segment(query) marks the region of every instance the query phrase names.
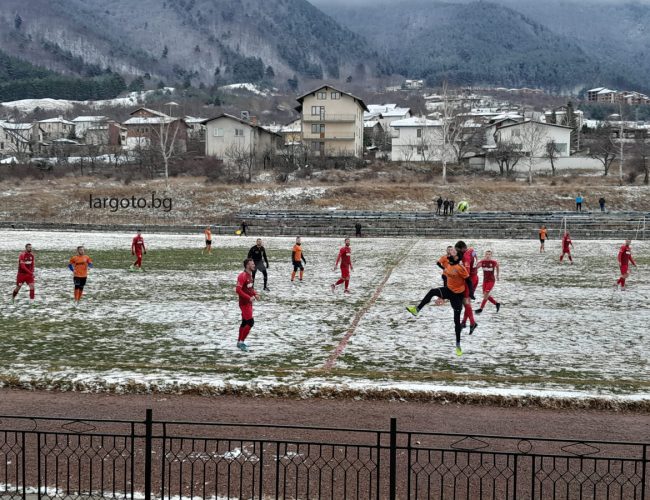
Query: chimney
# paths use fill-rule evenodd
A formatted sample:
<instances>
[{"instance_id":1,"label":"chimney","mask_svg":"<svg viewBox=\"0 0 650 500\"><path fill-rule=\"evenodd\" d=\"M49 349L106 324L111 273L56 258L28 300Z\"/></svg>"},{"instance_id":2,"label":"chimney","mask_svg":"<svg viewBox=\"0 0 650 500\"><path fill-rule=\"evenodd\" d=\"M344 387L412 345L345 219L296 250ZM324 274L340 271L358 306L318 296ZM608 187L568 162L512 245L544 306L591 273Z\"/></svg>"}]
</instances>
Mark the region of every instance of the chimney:
<instances>
[{"instance_id":1,"label":"chimney","mask_svg":"<svg viewBox=\"0 0 650 500\"><path fill-rule=\"evenodd\" d=\"M258 120L256 116L250 116L250 118L249 120L251 125L256 126L258 125Z\"/></svg>"},{"instance_id":2,"label":"chimney","mask_svg":"<svg viewBox=\"0 0 650 500\"><path fill-rule=\"evenodd\" d=\"M249 111L241 111L240 116L241 120L245 121L249 121L250 119L250 115Z\"/></svg>"}]
</instances>

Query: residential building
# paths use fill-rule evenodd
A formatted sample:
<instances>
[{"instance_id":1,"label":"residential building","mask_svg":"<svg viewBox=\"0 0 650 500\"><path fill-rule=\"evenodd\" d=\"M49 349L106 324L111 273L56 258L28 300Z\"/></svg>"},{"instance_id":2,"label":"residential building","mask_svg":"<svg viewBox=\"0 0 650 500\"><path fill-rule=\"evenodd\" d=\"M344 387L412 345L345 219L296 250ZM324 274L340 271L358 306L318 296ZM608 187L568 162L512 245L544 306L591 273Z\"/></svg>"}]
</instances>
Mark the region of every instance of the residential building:
<instances>
[{"instance_id":1,"label":"residential building","mask_svg":"<svg viewBox=\"0 0 650 500\"><path fill-rule=\"evenodd\" d=\"M74 137L75 131L75 123L67 120L60 116L56 118L41 120L37 122L42 132L42 141L49 142L58 139Z\"/></svg>"},{"instance_id":2,"label":"residential building","mask_svg":"<svg viewBox=\"0 0 650 500\"><path fill-rule=\"evenodd\" d=\"M300 104L296 109L301 113L302 133L302 141L316 154L322 156L354 156L358 158L363 158L364 121L363 116L364 111L369 111L363 100L351 94L328 85L324 85L297 98Z\"/></svg>"},{"instance_id":3,"label":"residential building","mask_svg":"<svg viewBox=\"0 0 650 500\"><path fill-rule=\"evenodd\" d=\"M126 128L126 141L121 144L127 149L132 150L142 147L147 147L152 144L159 144L162 136L165 141L174 141L176 152L183 153L187 151L188 127L186 123L180 118L170 116L164 113L144 107L137 109L131 113L131 117L121 125Z\"/></svg>"},{"instance_id":4,"label":"residential building","mask_svg":"<svg viewBox=\"0 0 650 500\"><path fill-rule=\"evenodd\" d=\"M87 130L90 128L96 128L103 125L108 124L109 118L105 116L78 116L72 120L75 126L75 136L79 139L85 138Z\"/></svg>"},{"instance_id":5,"label":"residential building","mask_svg":"<svg viewBox=\"0 0 650 500\"><path fill-rule=\"evenodd\" d=\"M34 123L17 123L0 121L0 156L26 156L31 154L36 148L39 142L42 141L42 133L39 126Z\"/></svg>"},{"instance_id":6,"label":"residential building","mask_svg":"<svg viewBox=\"0 0 650 500\"><path fill-rule=\"evenodd\" d=\"M572 128L567 126L540 122L529 120L524 121L503 125L496 130L494 134L494 140L496 144L503 142L512 144L520 151L526 155L532 154L536 157L543 157L546 153L546 146L549 142L554 141L556 145L556 150L559 157L570 157L570 140ZM532 132L534 127L538 130L537 136L534 141Z\"/></svg>"},{"instance_id":7,"label":"residential building","mask_svg":"<svg viewBox=\"0 0 650 500\"><path fill-rule=\"evenodd\" d=\"M99 123L86 129L85 128L84 138L86 145L107 146L117 147L123 144L122 137L124 136L128 129L113 121L110 121L106 123Z\"/></svg>"},{"instance_id":8,"label":"residential building","mask_svg":"<svg viewBox=\"0 0 650 500\"><path fill-rule=\"evenodd\" d=\"M205 140L205 129L206 131L205 123L206 119L204 118L189 116L185 116L184 120L188 127L188 138L192 140L203 141Z\"/></svg>"},{"instance_id":9,"label":"residential building","mask_svg":"<svg viewBox=\"0 0 650 500\"><path fill-rule=\"evenodd\" d=\"M366 147L379 146L384 144L384 130L379 120L366 120L364 123L364 144Z\"/></svg>"},{"instance_id":10,"label":"residential building","mask_svg":"<svg viewBox=\"0 0 650 500\"><path fill-rule=\"evenodd\" d=\"M223 160L227 164L234 164L238 157L245 158L254 158L258 162L265 162L278 147L281 136L247 120L223 113L215 117L204 121L206 128L206 140L205 155Z\"/></svg>"},{"instance_id":11,"label":"residential building","mask_svg":"<svg viewBox=\"0 0 650 500\"><path fill-rule=\"evenodd\" d=\"M391 159L393 161L441 161L444 152L447 160L453 159L454 155L451 146L444 151L443 142L442 121L432 120L422 117L412 117L392 122L393 133Z\"/></svg>"},{"instance_id":12,"label":"residential building","mask_svg":"<svg viewBox=\"0 0 650 500\"><path fill-rule=\"evenodd\" d=\"M412 90L418 90L423 88L424 86L424 80L420 79L406 79L403 84L403 88L405 89Z\"/></svg>"}]
</instances>

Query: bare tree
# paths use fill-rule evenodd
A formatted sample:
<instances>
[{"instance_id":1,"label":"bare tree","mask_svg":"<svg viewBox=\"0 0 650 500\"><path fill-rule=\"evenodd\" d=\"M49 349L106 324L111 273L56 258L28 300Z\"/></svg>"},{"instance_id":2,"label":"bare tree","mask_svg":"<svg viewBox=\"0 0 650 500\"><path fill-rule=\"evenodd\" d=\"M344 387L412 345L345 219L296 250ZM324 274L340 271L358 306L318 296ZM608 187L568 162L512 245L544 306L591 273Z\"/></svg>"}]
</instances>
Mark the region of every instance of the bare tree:
<instances>
[{"instance_id":1,"label":"bare tree","mask_svg":"<svg viewBox=\"0 0 650 500\"><path fill-rule=\"evenodd\" d=\"M544 135L545 135L543 125L535 121L530 121L522 124L520 133L520 137L522 148L522 152L526 155L528 167L528 181L531 185L533 181L533 166L537 158L541 157L545 148Z\"/></svg>"},{"instance_id":2,"label":"bare tree","mask_svg":"<svg viewBox=\"0 0 650 500\"><path fill-rule=\"evenodd\" d=\"M618 146L615 143L612 137L611 127L605 126L604 127L600 127L590 134L592 136L586 141L589 147L589 157L596 159L602 163L604 170L603 176L607 176L610 168L617 155Z\"/></svg>"},{"instance_id":3,"label":"bare tree","mask_svg":"<svg viewBox=\"0 0 650 500\"><path fill-rule=\"evenodd\" d=\"M514 171L517 164L523 155L519 147L513 143L508 141L498 141L496 147L487 154L488 159L496 162L499 167L500 173L503 176L510 176Z\"/></svg>"},{"instance_id":4,"label":"bare tree","mask_svg":"<svg viewBox=\"0 0 650 500\"><path fill-rule=\"evenodd\" d=\"M640 134L635 140L632 150L633 159L636 169L643 171L644 175L643 183L647 186L650 182L650 139L644 136L646 134Z\"/></svg>"},{"instance_id":5,"label":"bare tree","mask_svg":"<svg viewBox=\"0 0 650 500\"><path fill-rule=\"evenodd\" d=\"M545 157L550 161L552 172L552 176L555 176L556 172L555 167L555 162L559 157L559 150L556 142L553 138L552 140L546 143L545 152Z\"/></svg>"},{"instance_id":6,"label":"bare tree","mask_svg":"<svg viewBox=\"0 0 650 500\"><path fill-rule=\"evenodd\" d=\"M447 181L447 167L446 162L447 154L447 145L453 141L451 136L453 129L452 125L453 107L450 101L448 93L448 82L445 80L442 87L442 111L441 115L442 123L441 129L442 135L442 182L444 185Z\"/></svg>"},{"instance_id":7,"label":"bare tree","mask_svg":"<svg viewBox=\"0 0 650 500\"><path fill-rule=\"evenodd\" d=\"M177 148L177 139L179 131L181 127L181 120L172 118L164 118L160 117L160 124L151 126L153 145L163 162L166 186L169 187L169 161L178 153Z\"/></svg>"},{"instance_id":8,"label":"bare tree","mask_svg":"<svg viewBox=\"0 0 650 500\"><path fill-rule=\"evenodd\" d=\"M228 146L224 152L226 162L237 168L238 176L241 180L246 180L251 183L253 173L256 163L256 154L255 149L251 146L247 146L243 144L233 143Z\"/></svg>"}]
</instances>

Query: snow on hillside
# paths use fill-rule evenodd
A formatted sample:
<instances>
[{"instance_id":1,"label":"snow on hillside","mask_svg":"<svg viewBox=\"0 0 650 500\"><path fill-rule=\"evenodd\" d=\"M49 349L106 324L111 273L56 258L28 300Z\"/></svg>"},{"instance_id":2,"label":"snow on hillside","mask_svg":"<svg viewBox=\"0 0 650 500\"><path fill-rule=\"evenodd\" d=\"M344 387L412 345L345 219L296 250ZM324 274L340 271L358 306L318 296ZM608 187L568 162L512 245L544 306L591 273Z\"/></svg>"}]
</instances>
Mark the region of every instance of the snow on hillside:
<instances>
[{"instance_id":1,"label":"snow on hillside","mask_svg":"<svg viewBox=\"0 0 650 500\"><path fill-rule=\"evenodd\" d=\"M225 91L240 90L245 90L254 94L264 96L269 96L273 95L271 91L262 89L258 86L252 83L237 83L219 87L220 89ZM276 88L272 90L277 90Z\"/></svg>"},{"instance_id":2,"label":"snow on hillside","mask_svg":"<svg viewBox=\"0 0 650 500\"><path fill-rule=\"evenodd\" d=\"M45 98L41 99L27 99L4 102L0 104L4 108L16 109L22 113L28 113L32 112L37 108L47 112L64 112L69 111L76 105L83 105L98 109L105 107L129 107L144 103L147 97L160 90L149 90L147 91L141 91L131 92L125 96L112 99L92 101L93 100L81 101ZM175 89L172 87L164 87L163 91L167 93L172 93Z\"/></svg>"}]
</instances>

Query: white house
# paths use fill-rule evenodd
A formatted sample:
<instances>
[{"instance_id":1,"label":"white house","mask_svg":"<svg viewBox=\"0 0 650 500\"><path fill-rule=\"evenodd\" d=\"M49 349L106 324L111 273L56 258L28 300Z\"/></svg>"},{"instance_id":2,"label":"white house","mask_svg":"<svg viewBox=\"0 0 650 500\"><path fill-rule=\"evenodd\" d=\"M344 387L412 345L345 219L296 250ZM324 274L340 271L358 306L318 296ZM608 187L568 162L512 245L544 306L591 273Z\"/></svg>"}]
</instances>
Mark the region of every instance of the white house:
<instances>
[{"instance_id":1,"label":"white house","mask_svg":"<svg viewBox=\"0 0 650 500\"><path fill-rule=\"evenodd\" d=\"M85 138L87 132L89 128L97 129L106 126L109 120L109 118L105 116L78 116L72 120L75 126L75 136L80 139Z\"/></svg>"},{"instance_id":2,"label":"white house","mask_svg":"<svg viewBox=\"0 0 650 500\"><path fill-rule=\"evenodd\" d=\"M531 155L535 157L544 157L546 153L546 146L551 140L555 142L558 157L570 157L570 152L569 145L572 128L567 126L526 120L525 121L504 125L495 131L495 143L505 142L510 143L526 155Z\"/></svg>"},{"instance_id":3,"label":"white house","mask_svg":"<svg viewBox=\"0 0 650 500\"><path fill-rule=\"evenodd\" d=\"M232 165L234 156L254 156L257 161L263 161L270 151L275 151L280 140L279 134L271 132L263 127L253 123L228 114L224 113L205 121L206 131L206 145L205 154L209 157L215 157Z\"/></svg>"},{"instance_id":4,"label":"white house","mask_svg":"<svg viewBox=\"0 0 650 500\"><path fill-rule=\"evenodd\" d=\"M430 120L423 117L413 117L395 121L390 124L393 131L391 161L441 161L443 157L443 143L442 122L437 120ZM452 148L448 147L445 153L446 159L451 160L454 156Z\"/></svg>"}]
</instances>

